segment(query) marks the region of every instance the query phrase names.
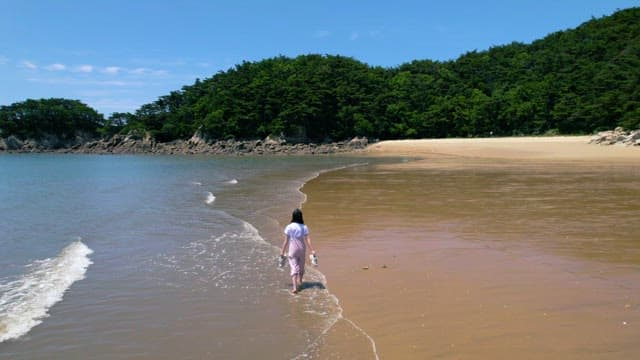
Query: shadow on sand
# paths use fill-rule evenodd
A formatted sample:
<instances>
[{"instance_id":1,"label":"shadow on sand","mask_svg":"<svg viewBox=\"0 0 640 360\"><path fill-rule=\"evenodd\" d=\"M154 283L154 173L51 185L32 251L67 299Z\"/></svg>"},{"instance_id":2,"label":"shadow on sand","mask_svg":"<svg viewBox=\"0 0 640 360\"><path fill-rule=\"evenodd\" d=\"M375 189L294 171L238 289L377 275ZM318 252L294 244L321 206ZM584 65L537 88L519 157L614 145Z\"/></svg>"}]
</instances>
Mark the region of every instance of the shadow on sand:
<instances>
[{"instance_id":1,"label":"shadow on sand","mask_svg":"<svg viewBox=\"0 0 640 360\"><path fill-rule=\"evenodd\" d=\"M320 282L303 282L300 288L300 291L307 289L326 289L326 287Z\"/></svg>"},{"instance_id":2,"label":"shadow on sand","mask_svg":"<svg viewBox=\"0 0 640 360\"><path fill-rule=\"evenodd\" d=\"M325 285L323 283L319 282L303 282L300 287L298 291L302 291L308 289L319 289L323 290L326 289ZM293 284L289 283L289 287L293 286L291 285Z\"/></svg>"}]
</instances>

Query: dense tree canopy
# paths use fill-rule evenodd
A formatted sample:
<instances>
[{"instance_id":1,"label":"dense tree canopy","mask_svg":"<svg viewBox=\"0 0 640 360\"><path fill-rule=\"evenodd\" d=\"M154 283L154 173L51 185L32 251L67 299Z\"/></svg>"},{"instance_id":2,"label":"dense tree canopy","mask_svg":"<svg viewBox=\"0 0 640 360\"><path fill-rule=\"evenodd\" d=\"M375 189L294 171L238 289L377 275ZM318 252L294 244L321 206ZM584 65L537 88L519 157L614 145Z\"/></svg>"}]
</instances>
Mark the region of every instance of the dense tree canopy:
<instances>
[{"instance_id":1,"label":"dense tree canopy","mask_svg":"<svg viewBox=\"0 0 640 360\"><path fill-rule=\"evenodd\" d=\"M620 126L635 128L640 125L640 7L617 12L611 16L588 21L576 29L554 33L531 44L514 43L479 52L473 51L449 62L415 61L390 69L369 66L353 59L339 56L304 55L296 58L278 57L257 62L247 62L163 97L131 114L129 126L153 131L158 138L167 140L189 136L198 128L213 138L253 138L282 133L288 136L313 140L340 139L360 135L384 139L399 138L506 135L557 133L576 134Z\"/></svg>"},{"instance_id":2,"label":"dense tree canopy","mask_svg":"<svg viewBox=\"0 0 640 360\"><path fill-rule=\"evenodd\" d=\"M77 135L96 135L104 120L103 116L79 101L55 98L49 99L31 100L0 107L0 131L3 136L13 135L23 139L39 139L46 135L54 135L62 139L68 139Z\"/></svg>"},{"instance_id":3,"label":"dense tree canopy","mask_svg":"<svg viewBox=\"0 0 640 360\"><path fill-rule=\"evenodd\" d=\"M293 58L281 56L256 62L246 62L173 92L143 106L134 113L115 113L104 124L101 133L149 131L158 141L186 139L198 130L212 139L252 139L281 134L298 141L340 140L356 136L365 136L382 139L540 134L580 134L617 127L636 128L640 127L640 8L631 8L600 19L591 19L575 29L557 32L530 44L515 43L467 53L452 61L417 60L394 68L373 67L348 57L332 55L304 55ZM15 132L18 126L22 135L38 134L52 129L62 131L62 123L75 126L67 120L46 120L41 128L24 122L19 126L15 117L1 115L0 128L6 133ZM89 128L100 121L92 120L82 123ZM2 113L12 112L12 107L2 107Z\"/></svg>"}]
</instances>

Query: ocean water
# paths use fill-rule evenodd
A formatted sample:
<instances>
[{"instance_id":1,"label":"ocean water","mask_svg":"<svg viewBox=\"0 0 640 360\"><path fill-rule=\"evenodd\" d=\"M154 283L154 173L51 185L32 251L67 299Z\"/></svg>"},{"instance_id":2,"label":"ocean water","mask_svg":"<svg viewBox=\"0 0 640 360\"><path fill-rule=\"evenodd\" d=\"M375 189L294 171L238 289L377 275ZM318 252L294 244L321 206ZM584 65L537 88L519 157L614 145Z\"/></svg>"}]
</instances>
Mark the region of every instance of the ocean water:
<instances>
[{"instance_id":1,"label":"ocean water","mask_svg":"<svg viewBox=\"0 0 640 360\"><path fill-rule=\"evenodd\" d=\"M0 359L179 359L242 358L281 359L317 357L323 335L342 314L338 300L325 286L326 280L319 270L311 268L305 279L305 288L297 297L289 294L288 268L278 270L276 258L282 241L281 231L290 218L291 210L305 201L299 187L322 171L360 164L368 160L358 157L219 157L62 155L58 154L6 154L0 156L0 338Z\"/></svg>"}]
</instances>

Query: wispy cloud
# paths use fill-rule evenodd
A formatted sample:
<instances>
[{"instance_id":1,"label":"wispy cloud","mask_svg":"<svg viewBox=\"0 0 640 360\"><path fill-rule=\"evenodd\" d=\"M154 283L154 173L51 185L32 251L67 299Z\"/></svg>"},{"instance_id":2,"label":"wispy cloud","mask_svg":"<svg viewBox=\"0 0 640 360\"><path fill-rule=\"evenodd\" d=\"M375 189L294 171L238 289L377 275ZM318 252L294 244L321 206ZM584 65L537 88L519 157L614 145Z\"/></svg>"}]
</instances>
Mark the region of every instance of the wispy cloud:
<instances>
[{"instance_id":1,"label":"wispy cloud","mask_svg":"<svg viewBox=\"0 0 640 360\"><path fill-rule=\"evenodd\" d=\"M318 30L314 33L314 37L317 38L325 38L330 36L331 34L331 32L327 30Z\"/></svg>"},{"instance_id":2,"label":"wispy cloud","mask_svg":"<svg viewBox=\"0 0 640 360\"><path fill-rule=\"evenodd\" d=\"M164 76L168 74L168 71L164 70L156 70L148 68L139 67L139 68L132 69L128 71L129 74L134 75L139 75L137 76L144 75Z\"/></svg>"},{"instance_id":3,"label":"wispy cloud","mask_svg":"<svg viewBox=\"0 0 640 360\"><path fill-rule=\"evenodd\" d=\"M64 64L56 63L54 64L49 65L43 68L47 69L45 70L54 71L61 71L66 70L66 66Z\"/></svg>"},{"instance_id":4,"label":"wispy cloud","mask_svg":"<svg viewBox=\"0 0 640 360\"><path fill-rule=\"evenodd\" d=\"M94 70L94 66L84 64L86 65L80 65L74 68L74 71L84 73L92 73Z\"/></svg>"},{"instance_id":5,"label":"wispy cloud","mask_svg":"<svg viewBox=\"0 0 640 360\"><path fill-rule=\"evenodd\" d=\"M148 73L149 73L152 71L151 69L139 67L140 68L137 68L129 70L129 73L135 75L142 75Z\"/></svg>"},{"instance_id":6,"label":"wispy cloud","mask_svg":"<svg viewBox=\"0 0 640 360\"><path fill-rule=\"evenodd\" d=\"M172 66L148 65L136 64L132 62L104 64L87 62L73 63L48 59L42 61L31 59L23 59L14 62L22 74L23 81L44 86L52 93L58 93L71 98L77 98L93 106L98 110L106 113L128 111L133 111L142 104L154 100L149 94L161 94L179 83L183 72L178 71L184 64L177 62ZM193 61L185 64L195 68L213 66L209 63ZM9 59L0 54L0 64L9 63Z\"/></svg>"},{"instance_id":7,"label":"wispy cloud","mask_svg":"<svg viewBox=\"0 0 640 360\"><path fill-rule=\"evenodd\" d=\"M38 66L34 63L30 61L26 60L25 60L20 63L20 66L29 70L37 70L38 68Z\"/></svg>"},{"instance_id":8,"label":"wispy cloud","mask_svg":"<svg viewBox=\"0 0 640 360\"><path fill-rule=\"evenodd\" d=\"M352 32L349 37L350 40L353 41L357 40L360 36L358 32Z\"/></svg>"},{"instance_id":9,"label":"wispy cloud","mask_svg":"<svg viewBox=\"0 0 640 360\"><path fill-rule=\"evenodd\" d=\"M146 76L165 76L169 74L169 71L161 69L155 69L143 67L129 68L118 66L99 66L87 64L69 66L61 63L54 63L46 66L40 67L34 62L27 60L25 60L20 63L20 67L32 71L42 69L53 72L65 72L89 74L94 73L99 73L112 76L119 75ZM0 56L0 66L8 61L8 59Z\"/></svg>"},{"instance_id":10,"label":"wispy cloud","mask_svg":"<svg viewBox=\"0 0 640 360\"><path fill-rule=\"evenodd\" d=\"M102 69L103 74L104 73L112 75L116 75L123 69L117 66L109 66Z\"/></svg>"},{"instance_id":11,"label":"wispy cloud","mask_svg":"<svg viewBox=\"0 0 640 360\"><path fill-rule=\"evenodd\" d=\"M9 61L9 59L7 57L0 55L0 65L4 65L8 63Z\"/></svg>"},{"instance_id":12,"label":"wispy cloud","mask_svg":"<svg viewBox=\"0 0 640 360\"><path fill-rule=\"evenodd\" d=\"M81 86L85 85L113 87L142 87L148 84L144 82L140 81L114 80L106 80L86 79L70 77L32 77L27 79L28 82L41 83L53 85L70 85Z\"/></svg>"}]
</instances>

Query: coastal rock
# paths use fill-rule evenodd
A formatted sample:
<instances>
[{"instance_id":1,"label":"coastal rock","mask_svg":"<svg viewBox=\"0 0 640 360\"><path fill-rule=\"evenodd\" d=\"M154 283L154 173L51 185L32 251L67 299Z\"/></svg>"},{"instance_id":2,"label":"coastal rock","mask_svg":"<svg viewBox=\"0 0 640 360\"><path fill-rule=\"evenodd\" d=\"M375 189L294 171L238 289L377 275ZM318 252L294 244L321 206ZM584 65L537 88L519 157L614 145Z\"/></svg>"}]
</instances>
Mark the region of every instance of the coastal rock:
<instances>
[{"instance_id":1,"label":"coastal rock","mask_svg":"<svg viewBox=\"0 0 640 360\"><path fill-rule=\"evenodd\" d=\"M349 146L360 149L362 149L366 148L369 142L367 138L365 137L355 137L349 141Z\"/></svg>"},{"instance_id":2,"label":"coastal rock","mask_svg":"<svg viewBox=\"0 0 640 360\"><path fill-rule=\"evenodd\" d=\"M190 144L199 145L206 145L208 142L207 138L203 134L202 132L199 128L194 134L188 141Z\"/></svg>"},{"instance_id":3,"label":"coastal rock","mask_svg":"<svg viewBox=\"0 0 640 360\"><path fill-rule=\"evenodd\" d=\"M21 141L16 137L12 135L5 139L5 146L7 150L18 150L22 148L23 146L23 142Z\"/></svg>"},{"instance_id":4,"label":"coastal rock","mask_svg":"<svg viewBox=\"0 0 640 360\"><path fill-rule=\"evenodd\" d=\"M640 130L636 130L638 131L630 132L632 133L628 135L624 141L627 142L633 142L634 144L637 143L638 140L640 140Z\"/></svg>"},{"instance_id":5,"label":"coastal rock","mask_svg":"<svg viewBox=\"0 0 640 360\"><path fill-rule=\"evenodd\" d=\"M58 136L50 134L48 134L44 136L38 141L33 143L35 148L54 149L65 147L67 144L62 141Z\"/></svg>"},{"instance_id":6,"label":"coastal rock","mask_svg":"<svg viewBox=\"0 0 640 360\"><path fill-rule=\"evenodd\" d=\"M622 127L618 127L611 131L606 131L600 132L596 134L590 139L589 143L595 144L606 145L630 145L635 146L640 145L640 129L632 131L625 131Z\"/></svg>"},{"instance_id":7,"label":"coastal rock","mask_svg":"<svg viewBox=\"0 0 640 360\"><path fill-rule=\"evenodd\" d=\"M281 145L287 142L286 141L282 136L275 137L270 135L265 138L263 143L266 145Z\"/></svg>"},{"instance_id":8,"label":"coastal rock","mask_svg":"<svg viewBox=\"0 0 640 360\"><path fill-rule=\"evenodd\" d=\"M329 154L361 151L369 144L369 140L365 138L355 138L348 141L324 143L320 144L312 143L290 143L281 137L268 137L263 140L222 140L212 141L197 132L188 140L177 140L165 143L158 142L147 133L143 134L114 135L110 137L101 139L79 138L67 142L48 136L45 141L21 140L13 136L0 141L0 151L21 152L49 152L72 153L105 154L173 154L178 155L201 154L224 155L298 155Z\"/></svg>"}]
</instances>

